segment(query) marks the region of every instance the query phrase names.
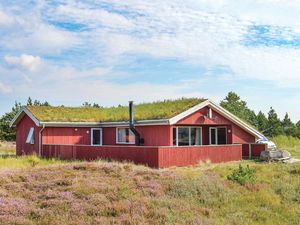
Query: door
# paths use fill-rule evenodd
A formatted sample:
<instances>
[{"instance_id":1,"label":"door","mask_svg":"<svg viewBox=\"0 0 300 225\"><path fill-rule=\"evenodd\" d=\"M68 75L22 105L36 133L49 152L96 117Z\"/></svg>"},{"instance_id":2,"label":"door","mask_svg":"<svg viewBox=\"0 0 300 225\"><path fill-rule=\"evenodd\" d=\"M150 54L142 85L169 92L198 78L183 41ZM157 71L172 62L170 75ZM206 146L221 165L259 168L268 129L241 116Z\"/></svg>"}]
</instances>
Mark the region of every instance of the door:
<instances>
[{"instance_id":1,"label":"door","mask_svg":"<svg viewBox=\"0 0 300 225\"><path fill-rule=\"evenodd\" d=\"M227 144L227 138L226 133L227 135L226 128L227 127L210 127L209 130L209 144L212 145L222 145Z\"/></svg>"}]
</instances>

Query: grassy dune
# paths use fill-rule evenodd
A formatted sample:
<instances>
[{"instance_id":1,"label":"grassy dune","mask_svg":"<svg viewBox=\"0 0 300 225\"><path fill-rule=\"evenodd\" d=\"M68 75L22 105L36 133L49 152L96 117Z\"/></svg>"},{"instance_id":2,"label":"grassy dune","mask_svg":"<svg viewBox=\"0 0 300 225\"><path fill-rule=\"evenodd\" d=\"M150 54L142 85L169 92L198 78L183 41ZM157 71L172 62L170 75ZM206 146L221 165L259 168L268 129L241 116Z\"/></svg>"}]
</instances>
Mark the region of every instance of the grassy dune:
<instances>
[{"instance_id":1,"label":"grassy dune","mask_svg":"<svg viewBox=\"0 0 300 225\"><path fill-rule=\"evenodd\" d=\"M300 158L300 139L288 136L280 135L281 136L277 136L273 138L272 137L272 141L277 145L278 149L283 149L288 150L291 154L292 156Z\"/></svg>"},{"instance_id":2,"label":"grassy dune","mask_svg":"<svg viewBox=\"0 0 300 225\"><path fill-rule=\"evenodd\" d=\"M44 166L40 164L34 167L29 166L25 169L0 170L0 224L157 224L296 224L300 223L300 164L265 164L249 161L241 162L249 165L255 169L256 183L243 186L228 180L227 177L240 163L233 163L216 165L206 164L197 167L185 168L176 168L165 170L156 170L130 164L100 162L80 162Z\"/></svg>"}]
</instances>

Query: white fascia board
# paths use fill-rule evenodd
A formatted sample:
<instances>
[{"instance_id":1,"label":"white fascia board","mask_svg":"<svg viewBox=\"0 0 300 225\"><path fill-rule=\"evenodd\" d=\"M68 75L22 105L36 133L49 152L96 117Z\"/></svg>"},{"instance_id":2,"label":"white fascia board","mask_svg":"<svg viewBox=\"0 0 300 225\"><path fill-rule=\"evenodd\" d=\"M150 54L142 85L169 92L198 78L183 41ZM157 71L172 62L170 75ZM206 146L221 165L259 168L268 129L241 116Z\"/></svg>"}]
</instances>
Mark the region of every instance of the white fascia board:
<instances>
[{"instance_id":1,"label":"white fascia board","mask_svg":"<svg viewBox=\"0 0 300 225\"><path fill-rule=\"evenodd\" d=\"M254 128L249 125L245 122L222 107L212 101L210 101L208 105L210 107L220 114L246 131L247 131L255 136L255 137L260 138L264 137L264 135Z\"/></svg>"},{"instance_id":2,"label":"white fascia board","mask_svg":"<svg viewBox=\"0 0 300 225\"><path fill-rule=\"evenodd\" d=\"M184 118L192 114L205 107L209 104L209 100L207 100L185 111L170 119L169 122L172 126L173 125L175 124Z\"/></svg>"},{"instance_id":3,"label":"white fascia board","mask_svg":"<svg viewBox=\"0 0 300 225\"><path fill-rule=\"evenodd\" d=\"M20 110L12 120L10 123L10 127L11 127L17 124L15 124L22 114L25 114L30 117L30 119L34 122L36 126L40 126L40 123L33 115L26 107L21 107L21 109Z\"/></svg>"},{"instance_id":4,"label":"white fascia board","mask_svg":"<svg viewBox=\"0 0 300 225\"><path fill-rule=\"evenodd\" d=\"M50 127L96 127L94 126L101 127L118 127L122 126L127 127L129 126L129 121L123 121L119 122L41 122L41 124ZM169 120L167 119L163 119L161 120L146 120L136 121L135 124L137 126L141 126L160 125L167 125L169 124Z\"/></svg>"}]
</instances>

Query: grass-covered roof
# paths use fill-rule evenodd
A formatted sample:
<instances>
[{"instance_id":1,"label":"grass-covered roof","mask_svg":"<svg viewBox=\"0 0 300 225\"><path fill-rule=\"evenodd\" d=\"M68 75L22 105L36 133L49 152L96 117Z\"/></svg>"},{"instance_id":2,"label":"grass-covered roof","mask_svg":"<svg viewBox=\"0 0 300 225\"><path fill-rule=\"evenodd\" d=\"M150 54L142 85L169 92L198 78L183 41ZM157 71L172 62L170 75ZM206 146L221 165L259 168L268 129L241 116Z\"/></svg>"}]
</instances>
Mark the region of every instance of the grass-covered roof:
<instances>
[{"instance_id":1,"label":"grass-covered roof","mask_svg":"<svg viewBox=\"0 0 300 225\"><path fill-rule=\"evenodd\" d=\"M106 122L129 121L129 111L128 106L104 107L105 108L85 107L67 107L61 106L57 107L47 106L28 106L27 108L39 121L46 122ZM143 103L134 105L134 120L139 120L169 119L173 117L206 100L207 99L193 98L182 98L175 100L170 100L158 101L150 103Z\"/></svg>"}]
</instances>

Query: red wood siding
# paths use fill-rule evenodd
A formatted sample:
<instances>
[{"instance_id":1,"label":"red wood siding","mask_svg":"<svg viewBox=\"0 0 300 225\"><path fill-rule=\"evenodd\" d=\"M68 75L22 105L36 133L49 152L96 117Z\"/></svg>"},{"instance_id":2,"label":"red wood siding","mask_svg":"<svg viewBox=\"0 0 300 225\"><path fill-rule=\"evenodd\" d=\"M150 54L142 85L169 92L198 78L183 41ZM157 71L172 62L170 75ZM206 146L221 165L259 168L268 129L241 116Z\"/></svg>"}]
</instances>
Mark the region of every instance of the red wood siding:
<instances>
[{"instance_id":1,"label":"red wood siding","mask_svg":"<svg viewBox=\"0 0 300 225\"><path fill-rule=\"evenodd\" d=\"M17 155L30 154L34 154L34 153L38 155L39 151L39 130L40 130L30 118L26 115L25 115L18 124L16 128L17 128L16 137L16 153ZM34 144L26 144L26 141L29 131L32 126L34 129Z\"/></svg>"},{"instance_id":2,"label":"red wood siding","mask_svg":"<svg viewBox=\"0 0 300 225\"><path fill-rule=\"evenodd\" d=\"M192 125L199 124L216 125L222 125L231 124L233 123L218 113L214 111L212 113L213 118L211 119L207 117L209 109L208 107L204 107L198 111L184 118L177 123L178 124L183 124L181 125L190 124L194 124Z\"/></svg>"},{"instance_id":3,"label":"red wood siding","mask_svg":"<svg viewBox=\"0 0 300 225\"><path fill-rule=\"evenodd\" d=\"M255 139L257 139L252 135L248 133L241 128L234 124L232 126L232 143L238 143L242 144L249 143L255 143Z\"/></svg>"},{"instance_id":4,"label":"red wood siding","mask_svg":"<svg viewBox=\"0 0 300 225\"><path fill-rule=\"evenodd\" d=\"M51 127L47 127L42 131L43 137L43 144L65 144L74 145L78 144L83 145L90 145L90 133L91 129L89 128L71 128Z\"/></svg>"},{"instance_id":5,"label":"red wood siding","mask_svg":"<svg viewBox=\"0 0 300 225\"><path fill-rule=\"evenodd\" d=\"M143 126L137 127L137 129L139 132L141 136L142 139L143 137L145 142L144 145L147 146L172 146L173 144L173 137L172 130L171 126L161 125L159 126Z\"/></svg>"},{"instance_id":6,"label":"red wood siding","mask_svg":"<svg viewBox=\"0 0 300 225\"><path fill-rule=\"evenodd\" d=\"M159 150L159 167L164 168L174 166L186 166L193 165L197 164L202 161L203 162L209 160L214 163L226 162L231 161L238 161L242 159L242 145L224 145L222 146L210 146L188 147L161 147Z\"/></svg>"},{"instance_id":7,"label":"red wood siding","mask_svg":"<svg viewBox=\"0 0 300 225\"><path fill-rule=\"evenodd\" d=\"M261 152L266 150L266 148L267 148L265 144L244 144L242 146L242 156L245 158L249 158L249 151L250 153L249 149L250 145L251 145L251 156L252 158L256 158L260 157Z\"/></svg>"},{"instance_id":8,"label":"red wood siding","mask_svg":"<svg viewBox=\"0 0 300 225\"><path fill-rule=\"evenodd\" d=\"M174 166L186 166L198 164L201 161L205 161L209 160L214 163L242 160L242 145L209 146L187 147L158 147L136 146L90 146L58 145L43 145L42 155L49 158L56 157L64 159L79 159L94 160L99 158L133 162L137 164L142 164L157 168L164 168Z\"/></svg>"},{"instance_id":9,"label":"red wood siding","mask_svg":"<svg viewBox=\"0 0 300 225\"><path fill-rule=\"evenodd\" d=\"M172 145L172 139L171 126L159 125L161 126L137 126L136 128L140 134L141 138L144 138L145 144L144 142L144 146L168 146ZM103 128L103 145L116 145L116 127L110 127L108 128ZM117 145L121 145L123 144L119 144ZM128 146L127 143L126 146Z\"/></svg>"},{"instance_id":10,"label":"red wood siding","mask_svg":"<svg viewBox=\"0 0 300 225\"><path fill-rule=\"evenodd\" d=\"M111 159L121 161L129 161L133 162L137 164L142 164L147 165L151 167L158 168L159 164L158 163L158 147L154 147L120 146L80 146L64 145L66 146L60 145L43 145L43 156L50 158L55 157L65 159L78 159L93 160L101 158L104 159Z\"/></svg>"}]
</instances>

